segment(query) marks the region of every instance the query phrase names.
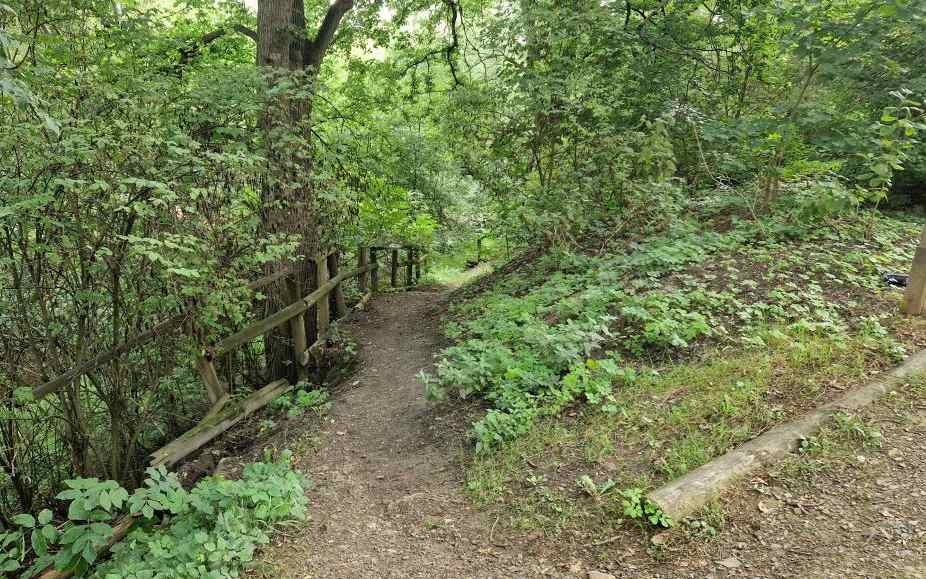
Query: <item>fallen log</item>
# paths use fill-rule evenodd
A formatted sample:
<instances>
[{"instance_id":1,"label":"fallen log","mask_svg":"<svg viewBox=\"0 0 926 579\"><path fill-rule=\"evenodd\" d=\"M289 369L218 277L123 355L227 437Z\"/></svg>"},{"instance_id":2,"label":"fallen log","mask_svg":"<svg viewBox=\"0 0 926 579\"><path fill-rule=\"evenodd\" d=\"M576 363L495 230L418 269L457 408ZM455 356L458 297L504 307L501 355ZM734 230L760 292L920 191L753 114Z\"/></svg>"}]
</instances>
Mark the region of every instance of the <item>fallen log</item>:
<instances>
[{"instance_id":1,"label":"fallen log","mask_svg":"<svg viewBox=\"0 0 926 579\"><path fill-rule=\"evenodd\" d=\"M756 469L778 462L795 449L801 439L811 436L835 413L842 410L856 410L874 402L911 375L926 370L926 349L908 358L903 364L874 381L851 391L839 399L821 406L815 410L793 421L773 428L756 438L649 493L646 497L673 520L677 522L702 508L737 481Z\"/></svg>"}]
</instances>

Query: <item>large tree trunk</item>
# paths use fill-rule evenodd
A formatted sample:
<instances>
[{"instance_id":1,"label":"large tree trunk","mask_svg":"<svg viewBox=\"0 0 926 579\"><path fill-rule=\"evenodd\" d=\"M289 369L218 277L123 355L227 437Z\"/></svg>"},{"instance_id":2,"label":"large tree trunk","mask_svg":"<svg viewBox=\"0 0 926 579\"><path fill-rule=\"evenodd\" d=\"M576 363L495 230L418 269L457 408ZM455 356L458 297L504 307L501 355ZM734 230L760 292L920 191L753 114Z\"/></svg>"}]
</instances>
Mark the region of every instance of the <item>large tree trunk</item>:
<instances>
[{"instance_id":1,"label":"large tree trunk","mask_svg":"<svg viewBox=\"0 0 926 579\"><path fill-rule=\"evenodd\" d=\"M262 227L264 235L291 235L297 237L299 259L295 266L297 288L304 296L315 281L311 259L319 253L319 221L312 182L311 115L312 96L320 65L344 14L353 7L353 0L338 0L330 6L314 40L307 39L303 0L258 0L257 65L265 68L272 83L288 78L298 81L300 97L281 90L267 106L260 125L265 137L268 164L261 187L262 205ZM296 364L287 327L265 336L265 348L269 378L296 380ZM270 313L288 304L291 298L289 288L282 282L267 290L266 311ZM288 264L270 264L267 270L276 270Z\"/></svg>"}]
</instances>

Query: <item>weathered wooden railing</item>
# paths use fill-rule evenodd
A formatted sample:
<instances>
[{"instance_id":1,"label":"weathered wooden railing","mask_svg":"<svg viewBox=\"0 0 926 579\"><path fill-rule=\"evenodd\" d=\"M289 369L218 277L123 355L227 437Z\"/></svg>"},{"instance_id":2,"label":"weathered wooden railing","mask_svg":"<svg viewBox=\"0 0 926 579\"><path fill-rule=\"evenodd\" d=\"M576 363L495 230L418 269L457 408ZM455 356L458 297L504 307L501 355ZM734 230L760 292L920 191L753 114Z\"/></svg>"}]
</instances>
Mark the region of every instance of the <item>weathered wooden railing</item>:
<instances>
[{"instance_id":1,"label":"weathered wooden railing","mask_svg":"<svg viewBox=\"0 0 926 579\"><path fill-rule=\"evenodd\" d=\"M230 386L221 380L215 365L217 359L285 325L288 327L299 379L306 377L316 353L326 345L331 323L348 313L342 283L356 276L361 296L355 307L362 309L373 295L381 291L379 256L388 252L390 256L390 286L399 289L398 274L400 267L405 267L405 287L418 283L424 261L420 248L412 246L377 246L357 248L357 268L341 272L340 251L330 251L314 259L315 280L314 288L307 296L297 296L292 270L280 271L251 282L248 286L253 292L282 280L292 291L292 303L231 335L203 347L203 354L196 359L195 367L203 382L211 407L204 419L191 429L152 454L151 466L173 466L251 414L294 387L288 380L276 380L257 390L242 400L232 402ZM90 372L131 352L156 337L176 332L187 325L194 312L183 312L155 325L150 329L56 377L32 390L33 399L37 400L57 391ZM133 517L127 516L117 522L109 545L121 539L131 527ZM305 316L314 309L315 321L312 343L306 329ZM71 575L51 570L42 575L42 579L60 579ZM408 255L404 264L398 261L402 250Z\"/></svg>"}]
</instances>

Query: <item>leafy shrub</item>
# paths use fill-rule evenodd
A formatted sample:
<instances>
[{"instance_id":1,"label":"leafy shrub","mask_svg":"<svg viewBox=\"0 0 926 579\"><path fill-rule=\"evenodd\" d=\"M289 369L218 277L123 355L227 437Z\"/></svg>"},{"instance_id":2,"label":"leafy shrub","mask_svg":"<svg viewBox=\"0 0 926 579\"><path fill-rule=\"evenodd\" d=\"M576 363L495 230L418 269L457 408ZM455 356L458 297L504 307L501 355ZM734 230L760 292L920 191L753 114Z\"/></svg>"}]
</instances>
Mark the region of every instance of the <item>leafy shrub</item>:
<instances>
[{"instance_id":1,"label":"leafy shrub","mask_svg":"<svg viewBox=\"0 0 926 579\"><path fill-rule=\"evenodd\" d=\"M203 478L190 492L183 489L175 475L161 467L148 469L144 485L131 494L114 482L95 479L78 479L67 481L68 489L59 494L58 498L70 501L67 521L60 525L53 524L51 511L43 510L37 517L23 513L13 519L16 527L0 534L0 570L9 573L18 571L23 578L33 577L51 565L60 571L71 570L77 577L90 576L108 579L226 578L235 577L250 562L257 547L268 542L272 526L289 520L302 519L306 515L305 480L289 467L289 453L279 461L246 466L241 480L228 480L218 477ZM112 547L112 558L92 570L99 550L113 535L112 521L128 513L138 517L133 532Z\"/></svg>"}]
</instances>

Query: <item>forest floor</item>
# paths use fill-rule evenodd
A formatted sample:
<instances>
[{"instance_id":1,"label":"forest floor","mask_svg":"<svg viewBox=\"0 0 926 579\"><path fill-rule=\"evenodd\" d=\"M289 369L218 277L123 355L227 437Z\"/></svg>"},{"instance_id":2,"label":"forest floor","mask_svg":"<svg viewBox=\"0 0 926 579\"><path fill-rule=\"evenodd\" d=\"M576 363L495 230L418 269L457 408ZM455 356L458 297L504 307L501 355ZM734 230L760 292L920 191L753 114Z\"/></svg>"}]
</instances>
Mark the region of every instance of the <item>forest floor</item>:
<instances>
[{"instance_id":1,"label":"forest floor","mask_svg":"<svg viewBox=\"0 0 926 579\"><path fill-rule=\"evenodd\" d=\"M693 577L718 576L783 577L926 577L926 404L926 391L916 383L867 410L863 420L880 428L882 444L878 447L852 444L822 434L815 451L742 482L705 516L699 529L687 526L662 534L629 522L606 531L614 535L598 542L577 531L518 530L504 523L504 504L477 509L465 490L465 465L472 452L464 435L479 408L429 404L416 375L432 366L435 355L446 342L439 332L446 291L414 291L377 297L365 312L342 325L361 344L359 372L334 391L331 413L305 431L294 448L297 467L311 478L309 522L281 532L265 551L256 575L267 577L595 577L594 571L621 577Z\"/></svg>"}]
</instances>

